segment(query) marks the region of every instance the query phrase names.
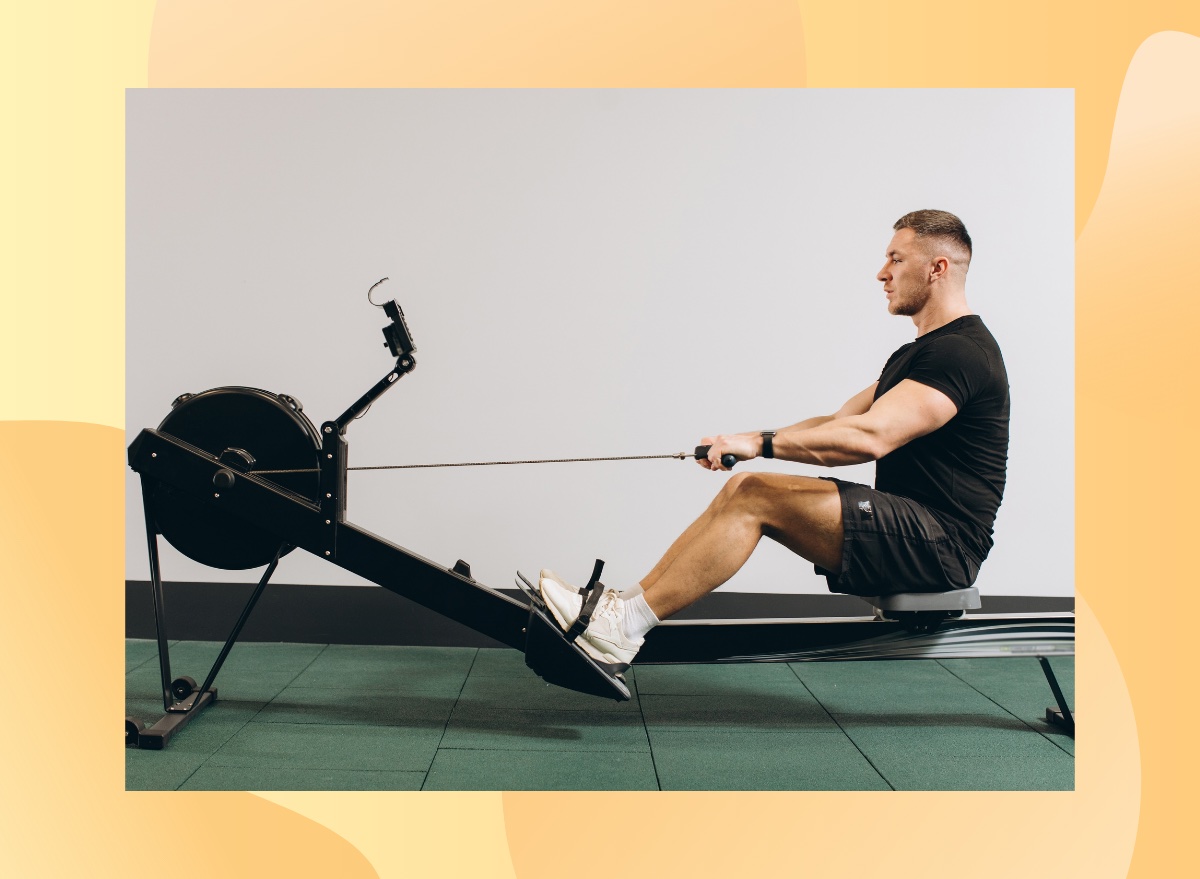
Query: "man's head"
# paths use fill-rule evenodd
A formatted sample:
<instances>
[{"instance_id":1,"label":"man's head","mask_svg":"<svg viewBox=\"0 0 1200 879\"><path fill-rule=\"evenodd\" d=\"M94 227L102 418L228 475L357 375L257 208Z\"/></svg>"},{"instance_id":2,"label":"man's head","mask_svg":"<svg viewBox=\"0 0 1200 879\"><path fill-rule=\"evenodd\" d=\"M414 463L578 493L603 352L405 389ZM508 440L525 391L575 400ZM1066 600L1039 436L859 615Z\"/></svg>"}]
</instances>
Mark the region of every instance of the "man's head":
<instances>
[{"instance_id":1,"label":"man's head","mask_svg":"<svg viewBox=\"0 0 1200 879\"><path fill-rule=\"evenodd\" d=\"M962 297L965 287L965 279L972 253L971 239L962 221L952 213L936 210L918 210L905 215L894 223L895 234L888 247L887 260L876 278L884 284L891 314L913 316L922 311L938 291Z\"/></svg>"}]
</instances>

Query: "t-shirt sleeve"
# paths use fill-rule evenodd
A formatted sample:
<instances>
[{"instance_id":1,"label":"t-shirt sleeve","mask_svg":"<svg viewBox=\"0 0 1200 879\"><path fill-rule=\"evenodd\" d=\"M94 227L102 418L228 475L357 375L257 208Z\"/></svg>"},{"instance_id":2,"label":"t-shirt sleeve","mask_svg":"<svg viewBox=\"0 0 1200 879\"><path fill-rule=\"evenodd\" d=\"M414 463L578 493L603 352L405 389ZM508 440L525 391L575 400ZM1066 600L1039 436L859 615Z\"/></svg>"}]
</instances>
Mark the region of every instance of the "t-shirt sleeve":
<instances>
[{"instance_id":1,"label":"t-shirt sleeve","mask_svg":"<svg viewBox=\"0 0 1200 879\"><path fill-rule=\"evenodd\" d=\"M990 371L986 355L974 341L960 335L951 335L931 342L914 358L909 371L905 377L940 391L953 401L960 412L968 402L985 388Z\"/></svg>"}]
</instances>

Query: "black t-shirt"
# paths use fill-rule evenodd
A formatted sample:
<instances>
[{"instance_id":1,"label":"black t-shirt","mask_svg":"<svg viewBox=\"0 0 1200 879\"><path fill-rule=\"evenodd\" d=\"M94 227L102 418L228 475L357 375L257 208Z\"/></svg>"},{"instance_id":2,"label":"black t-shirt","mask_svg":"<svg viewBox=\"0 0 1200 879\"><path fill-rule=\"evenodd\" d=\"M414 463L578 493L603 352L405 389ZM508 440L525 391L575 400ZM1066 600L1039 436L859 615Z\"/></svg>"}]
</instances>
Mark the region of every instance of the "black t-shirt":
<instances>
[{"instance_id":1,"label":"black t-shirt","mask_svg":"<svg viewBox=\"0 0 1200 879\"><path fill-rule=\"evenodd\" d=\"M1005 486L1010 406L1009 387L1002 356L996 341L978 316L967 314L899 348L885 363L875 395L876 399L907 378L941 391L955 403L958 413L938 430L905 444L877 461L875 489L909 498L926 506L952 538L979 564L992 548L992 528Z\"/></svg>"}]
</instances>

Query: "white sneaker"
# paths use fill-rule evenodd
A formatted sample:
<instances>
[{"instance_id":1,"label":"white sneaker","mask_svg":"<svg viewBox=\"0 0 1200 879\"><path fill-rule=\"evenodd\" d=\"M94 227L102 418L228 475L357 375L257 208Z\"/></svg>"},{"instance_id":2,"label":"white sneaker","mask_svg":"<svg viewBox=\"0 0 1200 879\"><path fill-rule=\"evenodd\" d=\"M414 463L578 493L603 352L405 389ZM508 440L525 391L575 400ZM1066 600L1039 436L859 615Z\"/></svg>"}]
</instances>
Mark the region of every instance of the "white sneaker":
<instances>
[{"instance_id":1,"label":"white sneaker","mask_svg":"<svg viewBox=\"0 0 1200 879\"><path fill-rule=\"evenodd\" d=\"M564 583L547 570L543 570L539 583L540 592L544 602L564 631L568 630L581 613L583 603L583 599L576 588Z\"/></svg>"},{"instance_id":2,"label":"white sneaker","mask_svg":"<svg viewBox=\"0 0 1200 879\"><path fill-rule=\"evenodd\" d=\"M539 576L539 581L548 579L562 588L574 593L578 593L580 589L564 581L550 569L541 569Z\"/></svg>"},{"instance_id":3,"label":"white sneaker","mask_svg":"<svg viewBox=\"0 0 1200 879\"><path fill-rule=\"evenodd\" d=\"M626 670L645 640L635 641L627 637L624 630L625 604L615 590L605 590L592 614L590 624L574 642L591 657L615 673ZM540 589L543 599L562 629L567 632L579 616L584 602L582 596L567 585L561 585L557 578L543 577L540 582Z\"/></svg>"}]
</instances>

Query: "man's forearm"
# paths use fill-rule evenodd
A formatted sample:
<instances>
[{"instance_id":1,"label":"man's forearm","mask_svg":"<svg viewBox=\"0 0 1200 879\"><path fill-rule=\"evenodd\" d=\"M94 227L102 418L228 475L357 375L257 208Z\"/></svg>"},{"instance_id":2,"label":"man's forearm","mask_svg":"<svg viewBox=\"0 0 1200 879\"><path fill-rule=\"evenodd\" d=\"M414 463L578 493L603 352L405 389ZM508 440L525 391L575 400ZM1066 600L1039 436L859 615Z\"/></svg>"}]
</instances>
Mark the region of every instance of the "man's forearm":
<instances>
[{"instance_id":1,"label":"man's forearm","mask_svg":"<svg viewBox=\"0 0 1200 879\"><path fill-rule=\"evenodd\" d=\"M837 417L827 416L804 421L776 432L773 442L774 458L822 466L845 466L873 461L879 457L878 437L868 427L860 416Z\"/></svg>"},{"instance_id":2,"label":"man's forearm","mask_svg":"<svg viewBox=\"0 0 1200 879\"><path fill-rule=\"evenodd\" d=\"M781 429L777 429L777 435L781 432L799 431L806 430L825 424L835 419L836 416L830 415L822 415L813 417Z\"/></svg>"},{"instance_id":3,"label":"man's forearm","mask_svg":"<svg viewBox=\"0 0 1200 879\"><path fill-rule=\"evenodd\" d=\"M834 419L837 416L827 415L815 416L792 425L782 428L776 428L777 436L783 432L805 430L824 424ZM741 436L754 437L759 437L762 432L758 430L746 431L740 434Z\"/></svg>"}]
</instances>

